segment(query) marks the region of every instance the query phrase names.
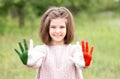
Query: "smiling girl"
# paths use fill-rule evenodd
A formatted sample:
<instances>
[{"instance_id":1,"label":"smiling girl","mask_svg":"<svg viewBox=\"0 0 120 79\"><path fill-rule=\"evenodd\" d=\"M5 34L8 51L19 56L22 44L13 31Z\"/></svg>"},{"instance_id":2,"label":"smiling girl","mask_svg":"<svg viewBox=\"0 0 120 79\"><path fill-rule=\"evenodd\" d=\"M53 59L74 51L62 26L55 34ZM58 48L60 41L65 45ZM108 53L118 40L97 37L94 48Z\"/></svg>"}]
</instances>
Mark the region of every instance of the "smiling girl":
<instances>
[{"instance_id":1,"label":"smiling girl","mask_svg":"<svg viewBox=\"0 0 120 79\"><path fill-rule=\"evenodd\" d=\"M30 45L29 50L26 43L26 40L24 40L24 46L25 46L24 48L20 42L19 45L22 53L15 49L15 50L19 56L24 65L28 66L26 67L36 68L37 70L36 79L83 79L82 73L81 70L82 69L87 67L90 66L92 59L92 57L93 47L90 48L90 52L88 49L89 47L87 42L82 41L82 48L81 45L78 43L73 45L69 43L71 43L74 37L74 24L73 17L68 9L64 7L51 7L53 8L49 8L43 15L41 19L40 31L39 34L41 39L44 44L45 45L38 45L34 47L33 46L33 42L34 41L30 40Z\"/></svg>"}]
</instances>

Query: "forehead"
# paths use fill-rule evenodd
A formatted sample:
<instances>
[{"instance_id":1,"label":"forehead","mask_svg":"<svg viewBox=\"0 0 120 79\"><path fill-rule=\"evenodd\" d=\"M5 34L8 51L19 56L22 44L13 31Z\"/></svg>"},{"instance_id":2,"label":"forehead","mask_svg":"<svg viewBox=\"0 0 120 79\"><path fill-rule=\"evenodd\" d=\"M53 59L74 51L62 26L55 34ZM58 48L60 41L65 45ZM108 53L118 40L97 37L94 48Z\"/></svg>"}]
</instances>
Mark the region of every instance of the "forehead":
<instances>
[{"instance_id":1,"label":"forehead","mask_svg":"<svg viewBox=\"0 0 120 79\"><path fill-rule=\"evenodd\" d=\"M67 20L64 18L54 18L56 19L51 19L50 25L66 25Z\"/></svg>"}]
</instances>

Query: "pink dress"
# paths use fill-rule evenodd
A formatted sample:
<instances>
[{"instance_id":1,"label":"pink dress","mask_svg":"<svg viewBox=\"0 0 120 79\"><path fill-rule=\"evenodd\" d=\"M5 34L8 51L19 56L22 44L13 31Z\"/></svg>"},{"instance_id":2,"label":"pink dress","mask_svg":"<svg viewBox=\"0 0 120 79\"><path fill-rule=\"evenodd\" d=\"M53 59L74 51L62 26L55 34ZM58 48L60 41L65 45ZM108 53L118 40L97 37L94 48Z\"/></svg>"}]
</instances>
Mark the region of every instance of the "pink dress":
<instances>
[{"instance_id":1,"label":"pink dress","mask_svg":"<svg viewBox=\"0 0 120 79\"><path fill-rule=\"evenodd\" d=\"M85 67L84 64L84 62L82 65L78 64L71 60L71 58L74 58L74 54L79 52L82 58L81 58L80 62L83 62L84 61L83 58L82 50L80 45L74 45L68 44L70 45L63 45L51 46L43 45L39 45L34 48L29 50L28 57L27 67L28 66L34 68L38 69L37 70L36 79L83 79L83 78L82 74L81 69Z\"/></svg>"}]
</instances>

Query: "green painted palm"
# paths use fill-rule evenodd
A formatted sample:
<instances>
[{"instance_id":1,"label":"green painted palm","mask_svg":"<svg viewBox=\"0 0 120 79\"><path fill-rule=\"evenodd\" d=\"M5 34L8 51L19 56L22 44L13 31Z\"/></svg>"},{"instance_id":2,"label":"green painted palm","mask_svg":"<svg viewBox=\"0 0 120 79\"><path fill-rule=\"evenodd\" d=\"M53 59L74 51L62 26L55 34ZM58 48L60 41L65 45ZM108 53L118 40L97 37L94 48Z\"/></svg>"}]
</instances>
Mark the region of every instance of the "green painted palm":
<instances>
[{"instance_id":1,"label":"green painted palm","mask_svg":"<svg viewBox=\"0 0 120 79\"><path fill-rule=\"evenodd\" d=\"M25 38L23 41L23 47L21 42L18 43L21 51L18 51L16 48L15 51L18 55L23 64L26 65L27 64L28 54L28 46Z\"/></svg>"}]
</instances>

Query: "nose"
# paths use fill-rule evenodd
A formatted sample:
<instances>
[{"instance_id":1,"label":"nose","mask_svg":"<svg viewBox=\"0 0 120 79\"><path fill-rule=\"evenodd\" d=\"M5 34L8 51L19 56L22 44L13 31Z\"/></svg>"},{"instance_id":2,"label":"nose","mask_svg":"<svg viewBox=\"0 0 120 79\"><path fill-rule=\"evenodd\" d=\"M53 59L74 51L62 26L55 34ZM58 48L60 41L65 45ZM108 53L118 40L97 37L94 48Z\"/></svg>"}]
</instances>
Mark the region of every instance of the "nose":
<instances>
[{"instance_id":1,"label":"nose","mask_svg":"<svg viewBox=\"0 0 120 79\"><path fill-rule=\"evenodd\" d=\"M59 33L60 31L60 29L58 27L56 30L56 33Z\"/></svg>"}]
</instances>

